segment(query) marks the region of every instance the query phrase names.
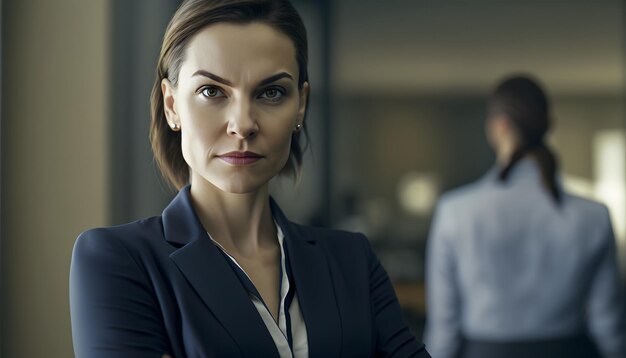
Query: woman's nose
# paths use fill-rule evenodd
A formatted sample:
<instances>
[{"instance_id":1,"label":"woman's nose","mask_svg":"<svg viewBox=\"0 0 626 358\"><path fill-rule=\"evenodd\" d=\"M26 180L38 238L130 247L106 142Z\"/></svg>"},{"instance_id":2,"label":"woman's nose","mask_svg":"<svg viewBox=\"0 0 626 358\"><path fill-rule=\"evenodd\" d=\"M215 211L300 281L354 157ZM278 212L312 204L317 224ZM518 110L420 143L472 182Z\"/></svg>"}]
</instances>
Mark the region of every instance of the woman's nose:
<instances>
[{"instance_id":1,"label":"woman's nose","mask_svg":"<svg viewBox=\"0 0 626 358\"><path fill-rule=\"evenodd\" d=\"M226 133L239 139L245 139L255 135L258 131L258 122L252 117L250 101L242 100L233 103L231 110L229 112L229 120Z\"/></svg>"}]
</instances>

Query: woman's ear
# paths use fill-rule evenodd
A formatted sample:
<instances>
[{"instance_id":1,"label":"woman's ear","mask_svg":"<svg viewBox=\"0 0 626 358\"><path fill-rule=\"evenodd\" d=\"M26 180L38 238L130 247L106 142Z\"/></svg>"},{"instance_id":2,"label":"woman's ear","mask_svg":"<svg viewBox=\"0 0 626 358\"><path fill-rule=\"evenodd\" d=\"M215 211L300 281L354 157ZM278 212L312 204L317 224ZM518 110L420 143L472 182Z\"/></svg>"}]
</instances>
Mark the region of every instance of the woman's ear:
<instances>
[{"instance_id":1,"label":"woman's ear","mask_svg":"<svg viewBox=\"0 0 626 358\"><path fill-rule=\"evenodd\" d=\"M304 82L302 88L299 92L299 106L297 116L297 121L296 125L304 126L303 125L304 119L308 103L309 91L310 91L308 82Z\"/></svg>"},{"instance_id":2,"label":"woman's ear","mask_svg":"<svg viewBox=\"0 0 626 358\"><path fill-rule=\"evenodd\" d=\"M169 80L165 77L161 82L161 89L163 97L164 112L168 122L168 125L173 129L180 128L180 120L176 110L175 101L176 90Z\"/></svg>"}]
</instances>

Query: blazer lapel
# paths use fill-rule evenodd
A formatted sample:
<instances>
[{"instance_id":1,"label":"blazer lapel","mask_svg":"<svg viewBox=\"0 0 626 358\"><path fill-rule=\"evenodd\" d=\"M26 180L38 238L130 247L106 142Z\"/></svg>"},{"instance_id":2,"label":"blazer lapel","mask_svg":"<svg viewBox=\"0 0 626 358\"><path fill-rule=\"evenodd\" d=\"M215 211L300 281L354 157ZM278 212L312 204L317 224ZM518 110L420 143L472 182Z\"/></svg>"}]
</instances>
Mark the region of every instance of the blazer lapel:
<instances>
[{"instance_id":1,"label":"blazer lapel","mask_svg":"<svg viewBox=\"0 0 626 358\"><path fill-rule=\"evenodd\" d=\"M261 356L278 357L278 352L272 338L242 285L223 255L213 243L200 223L191 204L189 186L185 186L163 213L164 234L167 241L184 246L172 253L170 257L208 308L235 340L244 356L249 357Z\"/></svg>"},{"instance_id":2,"label":"blazer lapel","mask_svg":"<svg viewBox=\"0 0 626 358\"><path fill-rule=\"evenodd\" d=\"M337 357L341 355L342 330L338 306L330 270L325 254L315 239L288 221L276 203L271 199L273 216L281 227L285 236L286 248L294 279L296 292L303 317L306 325L309 351L309 357Z\"/></svg>"}]
</instances>

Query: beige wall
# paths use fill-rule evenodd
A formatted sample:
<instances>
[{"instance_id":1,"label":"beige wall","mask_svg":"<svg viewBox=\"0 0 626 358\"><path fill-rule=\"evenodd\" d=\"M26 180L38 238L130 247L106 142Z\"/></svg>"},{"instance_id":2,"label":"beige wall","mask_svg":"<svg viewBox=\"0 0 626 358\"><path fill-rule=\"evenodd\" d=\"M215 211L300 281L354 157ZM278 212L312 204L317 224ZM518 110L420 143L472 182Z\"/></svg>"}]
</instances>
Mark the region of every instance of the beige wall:
<instances>
[{"instance_id":1,"label":"beige wall","mask_svg":"<svg viewBox=\"0 0 626 358\"><path fill-rule=\"evenodd\" d=\"M76 0L3 0L4 44L2 143L2 237L1 258L2 290L2 357L20 358L41 357L73 357L68 300L68 279L71 251L76 236L86 228L107 224L107 153L106 149L108 77L108 2Z\"/></svg>"}]
</instances>

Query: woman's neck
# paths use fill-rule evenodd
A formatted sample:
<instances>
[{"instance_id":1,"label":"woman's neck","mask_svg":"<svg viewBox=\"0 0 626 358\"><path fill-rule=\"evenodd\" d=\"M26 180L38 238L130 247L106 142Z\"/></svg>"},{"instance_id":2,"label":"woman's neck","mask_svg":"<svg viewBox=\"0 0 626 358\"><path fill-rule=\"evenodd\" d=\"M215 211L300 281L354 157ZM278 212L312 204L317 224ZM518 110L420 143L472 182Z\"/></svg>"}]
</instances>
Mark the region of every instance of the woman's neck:
<instances>
[{"instance_id":1,"label":"woman's neck","mask_svg":"<svg viewBox=\"0 0 626 358\"><path fill-rule=\"evenodd\" d=\"M193 182L190 190L192 202L200 221L211 237L231 253L243 256L254 256L261 250L275 247L277 243L276 228L274 224L270 206L268 186L266 185L253 192L241 194L226 193L205 180L198 180Z\"/></svg>"}]
</instances>

